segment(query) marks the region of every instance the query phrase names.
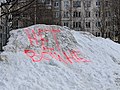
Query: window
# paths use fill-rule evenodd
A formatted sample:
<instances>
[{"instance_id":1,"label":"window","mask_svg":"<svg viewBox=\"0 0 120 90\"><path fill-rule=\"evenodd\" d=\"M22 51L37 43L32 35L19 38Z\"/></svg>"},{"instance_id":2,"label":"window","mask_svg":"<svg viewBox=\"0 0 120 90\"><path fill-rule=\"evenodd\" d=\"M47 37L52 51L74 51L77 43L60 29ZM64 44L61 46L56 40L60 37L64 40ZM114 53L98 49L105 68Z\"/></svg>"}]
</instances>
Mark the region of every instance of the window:
<instances>
[{"instance_id":1,"label":"window","mask_svg":"<svg viewBox=\"0 0 120 90\"><path fill-rule=\"evenodd\" d=\"M2 27L0 24L0 29L1 31Z\"/></svg>"},{"instance_id":2,"label":"window","mask_svg":"<svg viewBox=\"0 0 120 90\"><path fill-rule=\"evenodd\" d=\"M100 32L96 32L96 36L100 37L98 36L100 36Z\"/></svg>"},{"instance_id":3,"label":"window","mask_svg":"<svg viewBox=\"0 0 120 90\"><path fill-rule=\"evenodd\" d=\"M96 2L96 6L100 6L100 1L98 0Z\"/></svg>"},{"instance_id":4,"label":"window","mask_svg":"<svg viewBox=\"0 0 120 90\"><path fill-rule=\"evenodd\" d=\"M96 23L96 27L101 27L101 23L99 21L97 22Z\"/></svg>"},{"instance_id":5,"label":"window","mask_svg":"<svg viewBox=\"0 0 120 90\"><path fill-rule=\"evenodd\" d=\"M77 13L76 10L73 14L73 17L76 17Z\"/></svg>"},{"instance_id":6,"label":"window","mask_svg":"<svg viewBox=\"0 0 120 90\"><path fill-rule=\"evenodd\" d=\"M100 36L100 32L99 31L98 36Z\"/></svg>"},{"instance_id":7,"label":"window","mask_svg":"<svg viewBox=\"0 0 120 90\"><path fill-rule=\"evenodd\" d=\"M105 1L105 6L108 7L109 6L109 2L107 1Z\"/></svg>"},{"instance_id":8,"label":"window","mask_svg":"<svg viewBox=\"0 0 120 90\"><path fill-rule=\"evenodd\" d=\"M67 11L68 12L64 12L64 18L69 18L69 12Z\"/></svg>"},{"instance_id":9,"label":"window","mask_svg":"<svg viewBox=\"0 0 120 90\"><path fill-rule=\"evenodd\" d=\"M79 22L79 28L81 28L81 22Z\"/></svg>"},{"instance_id":10,"label":"window","mask_svg":"<svg viewBox=\"0 0 120 90\"><path fill-rule=\"evenodd\" d=\"M80 7L81 7L81 1L73 1L73 7L77 7L75 8Z\"/></svg>"},{"instance_id":11,"label":"window","mask_svg":"<svg viewBox=\"0 0 120 90\"><path fill-rule=\"evenodd\" d=\"M79 12L78 15L78 17L81 17L81 12Z\"/></svg>"},{"instance_id":12,"label":"window","mask_svg":"<svg viewBox=\"0 0 120 90\"><path fill-rule=\"evenodd\" d=\"M64 1L64 6L65 8L69 7L69 1Z\"/></svg>"},{"instance_id":13,"label":"window","mask_svg":"<svg viewBox=\"0 0 120 90\"><path fill-rule=\"evenodd\" d=\"M54 6L57 7L59 6L59 2L54 2Z\"/></svg>"},{"instance_id":14,"label":"window","mask_svg":"<svg viewBox=\"0 0 120 90\"><path fill-rule=\"evenodd\" d=\"M96 31L96 35L97 37L97 33Z\"/></svg>"},{"instance_id":15,"label":"window","mask_svg":"<svg viewBox=\"0 0 120 90\"><path fill-rule=\"evenodd\" d=\"M96 11L96 17L100 17L100 11Z\"/></svg>"},{"instance_id":16,"label":"window","mask_svg":"<svg viewBox=\"0 0 120 90\"><path fill-rule=\"evenodd\" d=\"M69 24L68 22L64 22L64 26L67 26L68 28Z\"/></svg>"},{"instance_id":17,"label":"window","mask_svg":"<svg viewBox=\"0 0 120 90\"><path fill-rule=\"evenodd\" d=\"M76 26L74 21L73 24L73 28L77 27Z\"/></svg>"},{"instance_id":18,"label":"window","mask_svg":"<svg viewBox=\"0 0 120 90\"><path fill-rule=\"evenodd\" d=\"M73 22L73 28L81 28L81 22Z\"/></svg>"},{"instance_id":19,"label":"window","mask_svg":"<svg viewBox=\"0 0 120 90\"><path fill-rule=\"evenodd\" d=\"M90 16L90 11L86 11L86 18L89 18Z\"/></svg>"},{"instance_id":20,"label":"window","mask_svg":"<svg viewBox=\"0 0 120 90\"><path fill-rule=\"evenodd\" d=\"M55 18L59 18L59 12L55 12Z\"/></svg>"},{"instance_id":21,"label":"window","mask_svg":"<svg viewBox=\"0 0 120 90\"><path fill-rule=\"evenodd\" d=\"M81 17L81 12L74 11L73 13L73 17Z\"/></svg>"},{"instance_id":22,"label":"window","mask_svg":"<svg viewBox=\"0 0 120 90\"><path fill-rule=\"evenodd\" d=\"M90 22L86 22L86 28L90 28L91 26Z\"/></svg>"}]
</instances>

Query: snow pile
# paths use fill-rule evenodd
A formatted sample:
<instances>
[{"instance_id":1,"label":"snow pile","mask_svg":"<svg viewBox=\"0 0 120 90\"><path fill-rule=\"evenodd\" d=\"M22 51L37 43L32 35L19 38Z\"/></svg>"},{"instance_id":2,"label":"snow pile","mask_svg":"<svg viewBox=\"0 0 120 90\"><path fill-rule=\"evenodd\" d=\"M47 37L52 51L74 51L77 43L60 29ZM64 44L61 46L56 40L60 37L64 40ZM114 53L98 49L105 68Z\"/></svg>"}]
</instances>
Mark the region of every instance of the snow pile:
<instances>
[{"instance_id":1,"label":"snow pile","mask_svg":"<svg viewBox=\"0 0 120 90\"><path fill-rule=\"evenodd\" d=\"M39 25L41 26L37 25L35 26L29 27L24 29L20 29L12 31L11 32L11 36L9 40L8 45L4 47L4 50L8 52L8 51L11 52L23 51L25 49L35 49L35 50L41 47L41 42L40 35L38 35L39 31L39 29L43 30L41 34L42 34L42 38L47 38L48 41L47 44L45 43L48 47L51 47L56 48L56 44L55 46L56 43L54 38L51 32L49 31L52 31L54 29L55 31L59 30L61 32L52 32L57 35L55 36L58 38L56 38L59 43L60 47L63 49L72 49L76 47L76 43L77 43L75 40L75 39L71 33L69 33L71 32L65 29L60 27L53 26L49 27L51 26ZM34 38L36 36L37 40L38 40L38 44L37 45L34 39L33 41L31 46L31 44L29 40L28 41L28 37L27 34L30 34L32 38L33 37ZM34 30L36 35L31 31ZM43 31L45 30L50 30L47 32ZM26 30L28 30L28 32L29 33L25 33L27 32ZM32 46L33 44L34 46L34 47Z\"/></svg>"},{"instance_id":2,"label":"snow pile","mask_svg":"<svg viewBox=\"0 0 120 90\"><path fill-rule=\"evenodd\" d=\"M35 45L36 42L33 42L34 46L31 46L31 45L25 32L25 29L21 29L11 31L11 36L9 40L8 45L4 47L5 51L1 54L2 62L0 62L0 90L120 90L120 45L111 41L110 39L97 38L89 33L72 31L73 30L68 30L68 28L58 26L36 25L26 28L27 29L29 29L29 32L34 29L37 34L39 28L44 30L47 29L51 30L54 29L60 30L60 33L57 33L57 39L59 43L59 45L63 51L67 51L68 49L73 50L71 49L79 50L80 52L80 57L90 60L92 62L78 62L80 63L75 62L72 64L66 64L56 60L53 58L51 58L50 62L46 60L39 62L32 62L31 58L30 58L24 54L24 50L27 49L31 49L36 51L37 52L41 51L41 40L38 38L39 45ZM53 37L50 33L45 33L44 31L43 37L47 38L49 43L45 44L50 47L54 47L56 52L59 52L56 47L56 43Z\"/></svg>"}]
</instances>

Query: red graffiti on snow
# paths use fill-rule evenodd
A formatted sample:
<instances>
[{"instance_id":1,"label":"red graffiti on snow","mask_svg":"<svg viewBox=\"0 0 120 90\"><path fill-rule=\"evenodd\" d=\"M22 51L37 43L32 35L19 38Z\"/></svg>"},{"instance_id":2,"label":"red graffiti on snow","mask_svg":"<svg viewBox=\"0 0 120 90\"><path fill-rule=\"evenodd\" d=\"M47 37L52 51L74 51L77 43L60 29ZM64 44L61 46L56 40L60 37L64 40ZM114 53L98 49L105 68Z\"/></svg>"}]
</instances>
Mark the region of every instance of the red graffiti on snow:
<instances>
[{"instance_id":1,"label":"red graffiti on snow","mask_svg":"<svg viewBox=\"0 0 120 90\"><path fill-rule=\"evenodd\" d=\"M77 62L81 62L79 61L86 62L90 62L90 61L83 58L79 58L77 54L78 52L74 50L68 50L68 52L67 54L64 50L63 52L59 45L59 42L58 42L56 34L60 32L60 30L44 30L38 29L38 35L36 34L34 30L32 30L32 34L31 35L28 29L25 30L25 31L27 35L30 42L31 46L33 46L33 42L35 42L37 46L39 44L38 42L38 38L40 38L41 42L41 51L38 55L34 50L24 50L24 52L27 56L31 58L33 62L39 62L43 60L47 60L50 61L50 58L47 57L49 57L53 58L59 61L63 62L67 64L70 63L72 64L73 62L73 60ZM54 49L55 48L50 48L45 46L45 43L49 42L48 41L48 40L42 37L42 33L48 33L46 32L50 32L52 35L55 41L56 45L57 48L60 53L55 52ZM66 60L63 59L65 58ZM68 54L69 52L69 56Z\"/></svg>"}]
</instances>

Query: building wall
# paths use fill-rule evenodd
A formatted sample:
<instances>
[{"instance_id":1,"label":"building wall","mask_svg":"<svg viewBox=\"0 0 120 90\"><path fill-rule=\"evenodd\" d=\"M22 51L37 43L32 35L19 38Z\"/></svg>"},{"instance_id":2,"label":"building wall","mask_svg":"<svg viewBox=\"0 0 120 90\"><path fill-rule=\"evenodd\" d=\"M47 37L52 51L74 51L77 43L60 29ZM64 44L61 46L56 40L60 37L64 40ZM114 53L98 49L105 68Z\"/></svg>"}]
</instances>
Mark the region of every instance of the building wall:
<instances>
[{"instance_id":1,"label":"building wall","mask_svg":"<svg viewBox=\"0 0 120 90\"><path fill-rule=\"evenodd\" d=\"M53 21L55 25L61 25L61 0L53 0L52 6L53 8Z\"/></svg>"},{"instance_id":2,"label":"building wall","mask_svg":"<svg viewBox=\"0 0 120 90\"><path fill-rule=\"evenodd\" d=\"M100 36L101 34L99 25L101 20L101 17L97 16L99 17L96 17L96 12L99 11L99 6L100 8L99 1L100 0L61 0L61 25L63 26L67 26L78 31L87 31L92 33L97 36ZM110 28L113 28L109 25L107 26L106 27L106 33L108 34L110 31L111 33ZM107 22L104 23L111 21L111 17L109 16L107 17L105 17L105 21ZM105 6L105 12L104 12L106 15L106 11L110 11L111 13L110 8L110 7ZM110 1L108 0L104 0L104 2L106 1ZM77 12L77 17L75 13ZM87 15L86 17L86 13L87 11ZM90 11L90 15L89 17L89 13ZM80 12L80 16L79 14ZM70 17L71 16L73 17Z\"/></svg>"},{"instance_id":3,"label":"building wall","mask_svg":"<svg viewBox=\"0 0 120 90\"><path fill-rule=\"evenodd\" d=\"M100 35L100 29L95 25L99 26L99 22L101 19L100 17L96 17L96 11L98 11L99 5L99 3L98 2L96 6L96 2L100 0L36 0L38 1L36 11L35 10L35 2L25 11L19 14L17 13L19 12L15 12L15 17L13 12L12 15L14 17L12 22L13 26L13 28L17 28L24 27L34 24L40 24L38 23L45 24L54 24L58 25L67 26L78 31L87 31L92 33L98 36ZM39 4L43 1L47 2L50 1L50 4L43 6L42 6ZM106 29L106 30L108 34L111 27L109 25ZM106 21L110 21L111 19L110 17L106 17ZM20 4L15 6L18 7L23 5L23 3ZM24 2L27 1L25 0L18 0ZM30 2L31 0L26 0L29 1ZM109 0L105 0L103 1L107 1ZM12 9L16 9L15 7ZM107 8L104 9L108 10ZM35 19L36 16L36 21ZM45 4L47 4L46 2ZM86 14L87 12L87 16ZM90 17L89 15L90 13Z\"/></svg>"}]
</instances>

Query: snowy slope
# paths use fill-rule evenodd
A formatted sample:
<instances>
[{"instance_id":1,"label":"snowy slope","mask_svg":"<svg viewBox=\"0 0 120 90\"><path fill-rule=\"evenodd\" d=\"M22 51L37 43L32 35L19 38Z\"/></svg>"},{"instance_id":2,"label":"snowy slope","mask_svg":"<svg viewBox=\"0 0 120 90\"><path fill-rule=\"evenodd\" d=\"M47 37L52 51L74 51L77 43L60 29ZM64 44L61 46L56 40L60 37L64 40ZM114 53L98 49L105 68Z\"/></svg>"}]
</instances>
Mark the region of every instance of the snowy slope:
<instances>
[{"instance_id":1,"label":"snowy slope","mask_svg":"<svg viewBox=\"0 0 120 90\"><path fill-rule=\"evenodd\" d=\"M92 62L74 62L71 64L64 64L64 63L54 59L55 58L51 58L50 62L46 60L39 62L32 62L32 61L29 57L24 54L24 49L30 49L34 50L38 53L41 49L42 48L39 46L33 46L32 48L25 32L25 29L20 29L11 31L11 36L9 40L8 45L4 47L4 51L1 55L1 57L3 61L0 62L0 90L120 90L120 45L116 43L115 43L108 39L104 39L99 37L97 38L89 33L85 32L78 32L70 30L68 30L68 28L57 26L35 25L36 26L27 27L29 28L29 32L33 29L37 32L37 28L43 29L47 29L51 30L54 29L52 28L61 30L61 32L57 34L57 38L59 42L60 46L63 50L71 49L75 49L80 51L80 57L84 58L91 61ZM53 37L49 34L44 34L43 37L47 35L47 37L49 40L47 46L51 46L55 48L55 43ZM58 52L56 48L55 50L57 52Z\"/></svg>"}]
</instances>

